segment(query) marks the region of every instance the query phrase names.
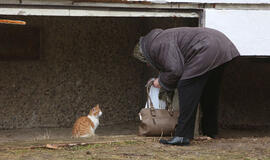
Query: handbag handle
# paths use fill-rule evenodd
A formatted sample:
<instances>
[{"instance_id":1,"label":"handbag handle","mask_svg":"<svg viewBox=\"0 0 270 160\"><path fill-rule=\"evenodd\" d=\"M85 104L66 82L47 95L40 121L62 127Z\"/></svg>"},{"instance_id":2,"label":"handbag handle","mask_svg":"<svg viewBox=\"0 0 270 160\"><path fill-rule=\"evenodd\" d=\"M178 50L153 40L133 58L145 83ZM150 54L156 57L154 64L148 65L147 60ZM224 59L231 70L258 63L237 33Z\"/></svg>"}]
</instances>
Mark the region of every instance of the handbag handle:
<instances>
[{"instance_id":1,"label":"handbag handle","mask_svg":"<svg viewBox=\"0 0 270 160\"><path fill-rule=\"evenodd\" d=\"M152 117L155 117L156 115L152 100L150 96L150 87L153 85L154 79L151 80L147 82L149 83L146 84L147 98L148 98L147 101L147 105L150 110ZM155 124L154 118L153 121ZM150 101L150 105L149 103Z\"/></svg>"},{"instance_id":2,"label":"handbag handle","mask_svg":"<svg viewBox=\"0 0 270 160\"><path fill-rule=\"evenodd\" d=\"M150 96L150 89L153 84L153 80L150 80L146 85L147 96L148 100L147 101L147 105L149 108L153 108L154 109L152 100ZM150 104L149 106L149 102L150 100Z\"/></svg>"}]
</instances>

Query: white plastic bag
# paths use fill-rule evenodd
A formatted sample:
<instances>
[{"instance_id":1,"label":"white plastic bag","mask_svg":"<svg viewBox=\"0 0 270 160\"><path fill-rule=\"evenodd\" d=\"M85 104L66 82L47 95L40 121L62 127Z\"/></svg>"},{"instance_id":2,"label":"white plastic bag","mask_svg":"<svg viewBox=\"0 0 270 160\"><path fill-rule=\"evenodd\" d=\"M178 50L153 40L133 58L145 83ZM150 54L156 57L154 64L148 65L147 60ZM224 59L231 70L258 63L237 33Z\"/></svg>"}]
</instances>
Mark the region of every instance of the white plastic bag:
<instances>
[{"instance_id":1,"label":"white plastic bag","mask_svg":"<svg viewBox=\"0 0 270 160\"><path fill-rule=\"evenodd\" d=\"M160 89L158 88L153 87L155 86L151 86L150 89L149 93L149 97L151 98L153 105L154 108L157 109L166 109L166 105L165 101L159 99L159 93ZM146 101L145 109L146 108L150 108L150 106L149 107ZM150 105L150 100L148 97L148 101L149 105ZM139 115L140 120L142 120L142 118L140 114Z\"/></svg>"},{"instance_id":2,"label":"white plastic bag","mask_svg":"<svg viewBox=\"0 0 270 160\"><path fill-rule=\"evenodd\" d=\"M154 108L157 109L166 109L166 102L162 100L159 99L159 93L160 89L158 88L153 87L155 86L151 86L150 89L149 95L152 101L153 105ZM146 102L145 108L149 108L149 107ZM148 99L149 104L150 104L150 100Z\"/></svg>"}]
</instances>

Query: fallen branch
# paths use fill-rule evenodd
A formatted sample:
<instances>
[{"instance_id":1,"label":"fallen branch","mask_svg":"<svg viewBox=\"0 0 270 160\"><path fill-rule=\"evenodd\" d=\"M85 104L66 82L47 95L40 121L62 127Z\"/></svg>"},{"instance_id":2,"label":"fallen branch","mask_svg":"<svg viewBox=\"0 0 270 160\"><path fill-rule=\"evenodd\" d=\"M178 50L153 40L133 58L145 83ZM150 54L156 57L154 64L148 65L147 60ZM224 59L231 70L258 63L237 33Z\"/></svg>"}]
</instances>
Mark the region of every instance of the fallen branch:
<instances>
[{"instance_id":1,"label":"fallen branch","mask_svg":"<svg viewBox=\"0 0 270 160\"><path fill-rule=\"evenodd\" d=\"M69 144L67 143L65 144L47 144L44 146L35 146L30 148L33 149L40 148L55 149L59 149L63 147L69 147L80 146L84 146L93 144L97 144L97 143L69 143ZM98 143L98 145L99 144L101 143Z\"/></svg>"},{"instance_id":2,"label":"fallen branch","mask_svg":"<svg viewBox=\"0 0 270 160\"><path fill-rule=\"evenodd\" d=\"M109 141L99 142L95 142L79 143L69 143L53 144L48 144L40 146L33 146L28 148L31 149L36 149L40 148L51 149L55 149L53 150L59 149L65 147L83 146L91 145L100 144L110 144L114 143L125 142L126 140L122 141Z\"/></svg>"}]
</instances>

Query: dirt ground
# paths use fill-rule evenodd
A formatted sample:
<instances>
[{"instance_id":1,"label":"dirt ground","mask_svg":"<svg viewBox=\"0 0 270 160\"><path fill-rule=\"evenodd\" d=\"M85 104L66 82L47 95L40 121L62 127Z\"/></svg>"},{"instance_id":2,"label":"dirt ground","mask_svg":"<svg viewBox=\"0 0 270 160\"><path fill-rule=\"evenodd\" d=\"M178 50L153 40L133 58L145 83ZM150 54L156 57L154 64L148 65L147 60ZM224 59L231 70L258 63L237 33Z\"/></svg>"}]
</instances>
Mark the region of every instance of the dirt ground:
<instances>
[{"instance_id":1,"label":"dirt ground","mask_svg":"<svg viewBox=\"0 0 270 160\"><path fill-rule=\"evenodd\" d=\"M112 159L119 160L123 159L127 160L131 159L150 160L155 160L192 159L205 159L209 160L224 159L237 159L241 160L256 159L270 160L270 129L258 130L227 130L222 129L218 139L212 139L208 140L204 137L198 137L191 142L190 146L168 146L157 143L161 137L141 137L136 135L137 131L137 124L131 123L130 124L107 126L106 127L100 126L97 130L97 136L89 138L73 139L71 137L71 128L55 128L3 130L0 130L0 160L43 160L47 159L60 160L79 160L106 159L110 160Z\"/></svg>"}]
</instances>

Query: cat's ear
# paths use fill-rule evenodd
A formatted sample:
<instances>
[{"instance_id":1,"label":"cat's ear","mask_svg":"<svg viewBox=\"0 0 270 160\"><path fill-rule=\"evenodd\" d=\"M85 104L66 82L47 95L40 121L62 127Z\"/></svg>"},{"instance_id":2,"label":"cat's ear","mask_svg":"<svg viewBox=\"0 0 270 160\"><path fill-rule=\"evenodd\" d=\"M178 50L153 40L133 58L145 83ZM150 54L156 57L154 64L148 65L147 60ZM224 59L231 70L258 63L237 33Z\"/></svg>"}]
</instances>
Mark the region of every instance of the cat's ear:
<instances>
[{"instance_id":1,"label":"cat's ear","mask_svg":"<svg viewBox=\"0 0 270 160\"><path fill-rule=\"evenodd\" d=\"M98 104L94 107L99 108L99 104Z\"/></svg>"}]
</instances>

